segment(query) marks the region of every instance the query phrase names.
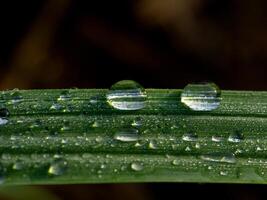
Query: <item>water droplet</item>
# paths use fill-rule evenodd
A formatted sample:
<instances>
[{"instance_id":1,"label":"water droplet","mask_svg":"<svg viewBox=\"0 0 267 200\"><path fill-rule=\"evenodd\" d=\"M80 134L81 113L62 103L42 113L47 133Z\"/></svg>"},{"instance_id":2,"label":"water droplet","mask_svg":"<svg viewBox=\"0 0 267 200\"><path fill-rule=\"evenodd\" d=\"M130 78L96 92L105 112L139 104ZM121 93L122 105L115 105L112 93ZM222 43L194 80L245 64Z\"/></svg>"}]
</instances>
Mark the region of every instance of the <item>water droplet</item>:
<instances>
[{"instance_id":1,"label":"water droplet","mask_svg":"<svg viewBox=\"0 0 267 200\"><path fill-rule=\"evenodd\" d=\"M139 137L138 131L139 132L137 129L130 129L132 128L128 129L126 128L121 130L120 130L114 135L114 139L119 140L117 141L127 142L131 142L138 141Z\"/></svg>"},{"instance_id":2,"label":"water droplet","mask_svg":"<svg viewBox=\"0 0 267 200\"><path fill-rule=\"evenodd\" d=\"M25 164L21 161L19 160L15 162L12 167L13 170L19 170L23 169L24 165Z\"/></svg>"},{"instance_id":3,"label":"water droplet","mask_svg":"<svg viewBox=\"0 0 267 200\"><path fill-rule=\"evenodd\" d=\"M157 149L157 145L155 141L153 139L151 142L150 140L148 147L151 149Z\"/></svg>"},{"instance_id":4,"label":"water droplet","mask_svg":"<svg viewBox=\"0 0 267 200\"><path fill-rule=\"evenodd\" d=\"M142 126L142 122L140 117L136 117L134 121L133 121L131 125L134 127L138 127Z\"/></svg>"},{"instance_id":5,"label":"water droplet","mask_svg":"<svg viewBox=\"0 0 267 200\"><path fill-rule=\"evenodd\" d=\"M146 101L147 97L146 93L144 89L141 85L134 81L130 80L124 80L116 83L112 86L110 90L107 94L107 102L112 106L117 109L122 110L138 110L144 108L145 106Z\"/></svg>"},{"instance_id":6,"label":"water droplet","mask_svg":"<svg viewBox=\"0 0 267 200\"><path fill-rule=\"evenodd\" d=\"M187 133L182 136L182 140L187 141L191 141L189 142L193 141L197 141L198 137L196 134L192 133Z\"/></svg>"},{"instance_id":7,"label":"water droplet","mask_svg":"<svg viewBox=\"0 0 267 200\"><path fill-rule=\"evenodd\" d=\"M229 173L225 171L221 171L220 174L220 175L225 176L229 175L227 174Z\"/></svg>"},{"instance_id":8,"label":"water droplet","mask_svg":"<svg viewBox=\"0 0 267 200\"><path fill-rule=\"evenodd\" d=\"M223 138L219 136L214 136L216 135L212 136L212 141L215 142L222 142L223 140Z\"/></svg>"},{"instance_id":9,"label":"water droplet","mask_svg":"<svg viewBox=\"0 0 267 200\"><path fill-rule=\"evenodd\" d=\"M15 104L20 103L23 99L22 95L21 94L18 90L19 89L14 89L12 93L10 94L11 96L11 100L7 102L9 103L7 104Z\"/></svg>"},{"instance_id":10,"label":"water droplet","mask_svg":"<svg viewBox=\"0 0 267 200\"><path fill-rule=\"evenodd\" d=\"M37 128L41 126L41 120L38 119L36 120L31 124L29 128L32 129Z\"/></svg>"},{"instance_id":11,"label":"water droplet","mask_svg":"<svg viewBox=\"0 0 267 200\"><path fill-rule=\"evenodd\" d=\"M213 153L212 154L208 154L200 156L201 159L207 161L217 162L228 163L235 163L236 161L235 155L231 153L229 154Z\"/></svg>"},{"instance_id":12,"label":"water droplet","mask_svg":"<svg viewBox=\"0 0 267 200\"><path fill-rule=\"evenodd\" d=\"M221 93L219 88L218 87L218 86L213 83L202 83L198 84L188 84L184 89L181 95L181 102L183 103L191 109L195 111L210 111L215 109L220 105L221 97L220 98Z\"/></svg>"},{"instance_id":13,"label":"water droplet","mask_svg":"<svg viewBox=\"0 0 267 200\"><path fill-rule=\"evenodd\" d=\"M62 109L63 108L60 104L54 103L53 103L50 108L50 110L57 110L57 111Z\"/></svg>"},{"instance_id":14,"label":"water droplet","mask_svg":"<svg viewBox=\"0 0 267 200\"><path fill-rule=\"evenodd\" d=\"M8 119L4 118L0 118L0 126L4 125L8 123Z\"/></svg>"},{"instance_id":15,"label":"water droplet","mask_svg":"<svg viewBox=\"0 0 267 200\"><path fill-rule=\"evenodd\" d=\"M62 91L58 99L56 100L61 101L66 101L71 99L71 96L69 91L67 90L63 91Z\"/></svg>"},{"instance_id":16,"label":"water droplet","mask_svg":"<svg viewBox=\"0 0 267 200\"><path fill-rule=\"evenodd\" d=\"M172 161L172 164L176 166L180 164L179 160L177 159L176 159Z\"/></svg>"},{"instance_id":17,"label":"water droplet","mask_svg":"<svg viewBox=\"0 0 267 200\"><path fill-rule=\"evenodd\" d=\"M65 161L65 160L61 158L58 158L54 160L50 165L49 170L48 168L48 173L51 175L60 175L64 174L67 169L67 161Z\"/></svg>"},{"instance_id":18,"label":"water droplet","mask_svg":"<svg viewBox=\"0 0 267 200\"><path fill-rule=\"evenodd\" d=\"M242 134L240 132L236 132L232 134L231 133L228 139L229 142L237 143L241 142L244 138Z\"/></svg>"},{"instance_id":19,"label":"water droplet","mask_svg":"<svg viewBox=\"0 0 267 200\"><path fill-rule=\"evenodd\" d=\"M100 126L99 122L95 121L92 125L93 129L94 128L100 127Z\"/></svg>"},{"instance_id":20,"label":"water droplet","mask_svg":"<svg viewBox=\"0 0 267 200\"><path fill-rule=\"evenodd\" d=\"M138 162L133 162L131 165L131 169L135 171L142 171L144 167L142 163Z\"/></svg>"},{"instance_id":21,"label":"water droplet","mask_svg":"<svg viewBox=\"0 0 267 200\"><path fill-rule=\"evenodd\" d=\"M61 127L60 131L61 130L62 132L70 130L70 122L66 120L64 120L63 124L65 124Z\"/></svg>"}]
</instances>

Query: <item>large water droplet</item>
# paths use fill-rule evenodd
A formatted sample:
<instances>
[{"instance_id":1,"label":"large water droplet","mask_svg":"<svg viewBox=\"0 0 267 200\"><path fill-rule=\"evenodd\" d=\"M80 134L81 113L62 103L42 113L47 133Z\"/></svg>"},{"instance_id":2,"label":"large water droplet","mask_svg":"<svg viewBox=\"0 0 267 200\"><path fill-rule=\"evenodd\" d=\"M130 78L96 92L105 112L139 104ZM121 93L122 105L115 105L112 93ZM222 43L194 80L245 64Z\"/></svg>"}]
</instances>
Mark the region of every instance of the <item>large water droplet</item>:
<instances>
[{"instance_id":1,"label":"large water droplet","mask_svg":"<svg viewBox=\"0 0 267 200\"><path fill-rule=\"evenodd\" d=\"M128 128L130 129L125 128L125 129L120 130L114 135L114 139L119 140L117 141L127 142L131 142L138 141L139 137L138 130L136 129Z\"/></svg>"},{"instance_id":2,"label":"large water droplet","mask_svg":"<svg viewBox=\"0 0 267 200\"><path fill-rule=\"evenodd\" d=\"M138 162L133 162L131 165L131 169L135 171L142 171L144 167L142 163Z\"/></svg>"},{"instance_id":3,"label":"large water droplet","mask_svg":"<svg viewBox=\"0 0 267 200\"><path fill-rule=\"evenodd\" d=\"M67 161L61 158L58 158L54 160L50 165L49 170L48 168L48 173L51 175L60 175L64 174L67 169Z\"/></svg>"},{"instance_id":4,"label":"large water droplet","mask_svg":"<svg viewBox=\"0 0 267 200\"><path fill-rule=\"evenodd\" d=\"M107 100L110 105L115 108L121 110L138 110L144 108L145 106L146 101L147 97L145 90L141 85L134 81L130 80L124 80L116 83L112 86L110 90L107 94Z\"/></svg>"},{"instance_id":5,"label":"large water droplet","mask_svg":"<svg viewBox=\"0 0 267 200\"><path fill-rule=\"evenodd\" d=\"M219 88L218 87L218 86L213 83L202 83L198 84L188 84L184 89L181 95L181 102L183 103L191 109L197 111L210 111L215 109L220 105L221 97L220 98L221 93Z\"/></svg>"},{"instance_id":6,"label":"large water droplet","mask_svg":"<svg viewBox=\"0 0 267 200\"><path fill-rule=\"evenodd\" d=\"M207 161L217 162L228 163L235 163L236 161L235 155L231 153L227 154L213 153L209 154L208 154L200 156L201 159Z\"/></svg>"},{"instance_id":7,"label":"large water droplet","mask_svg":"<svg viewBox=\"0 0 267 200\"><path fill-rule=\"evenodd\" d=\"M0 126L4 125L8 123L8 119L2 118L0 116Z\"/></svg>"},{"instance_id":8,"label":"large water droplet","mask_svg":"<svg viewBox=\"0 0 267 200\"><path fill-rule=\"evenodd\" d=\"M198 137L196 134L192 133L187 133L183 135L182 138L184 141L197 141Z\"/></svg>"}]
</instances>

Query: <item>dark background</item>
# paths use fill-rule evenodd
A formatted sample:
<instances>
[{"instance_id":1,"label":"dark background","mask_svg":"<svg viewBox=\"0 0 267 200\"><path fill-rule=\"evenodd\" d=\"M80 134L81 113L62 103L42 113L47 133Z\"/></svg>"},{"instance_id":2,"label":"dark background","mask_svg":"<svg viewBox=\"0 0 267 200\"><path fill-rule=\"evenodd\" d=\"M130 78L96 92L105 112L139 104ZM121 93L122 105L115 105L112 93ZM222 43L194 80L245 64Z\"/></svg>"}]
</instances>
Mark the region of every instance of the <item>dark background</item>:
<instances>
[{"instance_id":1,"label":"dark background","mask_svg":"<svg viewBox=\"0 0 267 200\"><path fill-rule=\"evenodd\" d=\"M82 88L107 88L117 81L124 79L133 79L140 83L147 88L183 88L187 83L201 81L212 81L218 84L222 89L255 90L267 90L266 68L267 64L267 0L261 0L145 0L118 0L114 1L104 0L93 1L71 0L50 0L32 1L10 0L0 2L0 89L61 88L77 87ZM117 185L50 186L45 188L63 199L104 199L112 197L116 199L163 199L167 194L170 199L182 199L190 197L220 199L267 199L267 186L253 185L193 184L124 184Z\"/></svg>"}]
</instances>

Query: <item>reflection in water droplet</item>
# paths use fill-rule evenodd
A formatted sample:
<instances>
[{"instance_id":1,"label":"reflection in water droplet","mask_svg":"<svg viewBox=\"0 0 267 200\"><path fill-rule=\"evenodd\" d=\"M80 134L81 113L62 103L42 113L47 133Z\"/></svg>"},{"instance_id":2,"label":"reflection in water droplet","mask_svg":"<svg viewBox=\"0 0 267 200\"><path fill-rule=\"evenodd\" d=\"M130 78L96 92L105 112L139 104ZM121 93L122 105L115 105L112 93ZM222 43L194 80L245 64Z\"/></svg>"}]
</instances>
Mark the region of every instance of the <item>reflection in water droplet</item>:
<instances>
[{"instance_id":1,"label":"reflection in water droplet","mask_svg":"<svg viewBox=\"0 0 267 200\"><path fill-rule=\"evenodd\" d=\"M125 129L120 130L114 135L114 139L119 141L126 142L131 142L138 141L139 137L138 131L137 129L129 128L130 129L125 128Z\"/></svg>"},{"instance_id":2,"label":"reflection in water droplet","mask_svg":"<svg viewBox=\"0 0 267 200\"><path fill-rule=\"evenodd\" d=\"M197 141L198 137L196 134L192 133L187 133L182 136L182 140L187 141Z\"/></svg>"},{"instance_id":3,"label":"reflection in water droplet","mask_svg":"<svg viewBox=\"0 0 267 200\"><path fill-rule=\"evenodd\" d=\"M220 105L221 97L220 98L221 93L219 88L213 83L202 83L198 84L188 84L184 89L181 95L181 102L183 103L191 109L197 111L210 111L215 109Z\"/></svg>"},{"instance_id":4,"label":"reflection in water droplet","mask_svg":"<svg viewBox=\"0 0 267 200\"><path fill-rule=\"evenodd\" d=\"M244 138L242 134L238 132L236 132L232 134L231 133L228 139L229 142L237 143L241 142Z\"/></svg>"},{"instance_id":5,"label":"reflection in water droplet","mask_svg":"<svg viewBox=\"0 0 267 200\"><path fill-rule=\"evenodd\" d=\"M144 167L142 163L138 162L133 162L131 165L131 169L135 171L142 171Z\"/></svg>"},{"instance_id":6,"label":"reflection in water droplet","mask_svg":"<svg viewBox=\"0 0 267 200\"><path fill-rule=\"evenodd\" d=\"M217 162L228 163L235 163L236 161L235 155L231 153L227 154L215 153L211 154L208 154L200 156L201 159L207 161Z\"/></svg>"},{"instance_id":7,"label":"reflection in water droplet","mask_svg":"<svg viewBox=\"0 0 267 200\"><path fill-rule=\"evenodd\" d=\"M67 169L67 161L65 161L65 160L61 158L58 158L54 160L50 165L49 170L48 168L48 173L51 175L60 175L64 174Z\"/></svg>"},{"instance_id":8,"label":"reflection in water droplet","mask_svg":"<svg viewBox=\"0 0 267 200\"><path fill-rule=\"evenodd\" d=\"M145 105L147 97L146 93L144 89L141 85L134 81L130 80L123 80L125 81L120 81L116 83L112 86L110 90L107 94L107 102L113 107L120 110L137 110L141 109L145 107Z\"/></svg>"}]
</instances>

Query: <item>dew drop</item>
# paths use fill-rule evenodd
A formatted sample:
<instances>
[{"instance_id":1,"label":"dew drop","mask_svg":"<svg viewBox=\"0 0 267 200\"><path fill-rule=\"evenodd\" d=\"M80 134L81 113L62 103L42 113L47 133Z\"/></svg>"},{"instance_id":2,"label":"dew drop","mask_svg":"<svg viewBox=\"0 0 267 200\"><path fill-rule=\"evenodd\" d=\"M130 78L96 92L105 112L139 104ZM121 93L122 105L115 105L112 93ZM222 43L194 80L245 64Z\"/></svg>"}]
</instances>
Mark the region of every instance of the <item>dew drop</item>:
<instances>
[{"instance_id":1,"label":"dew drop","mask_svg":"<svg viewBox=\"0 0 267 200\"><path fill-rule=\"evenodd\" d=\"M133 162L131 165L131 169L135 171L142 171L144 167L142 163L138 162Z\"/></svg>"},{"instance_id":2,"label":"dew drop","mask_svg":"<svg viewBox=\"0 0 267 200\"><path fill-rule=\"evenodd\" d=\"M67 90L63 91L62 91L58 99L56 100L61 101L66 101L71 99L71 96L69 91Z\"/></svg>"},{"instance_id":3,"label":"dew drop","mask_svg":"<svg viewBox=\"0 0 267 200\"><path fill-rule=\"evenodd\" d=\"M228 141L233 143L237 143L241 142L244 138L242 134L240 132L236 132L234 133L229 135L228 140Z\"/></svg>"},{"instance_id":4,"label":"dew drop","mask_svg":"<svg viewBox=\"0 0 267 200\"><path fill-rule=\"evenodd\" d=\"M140 117L136 117L132 123L131 125L134 127L138 127L142 126L142 122Z\"/></svg>"},{"instance_id":5,"label":"dew drop","mask_svg":"<svg viewBox=\"0 0 267 200\"><path fill-rule=\"evenodd\" d=\"M94 128L100 127L100 125L98 121L95 121L92 125L93 129Z\"/></svg>"},{"instance_id":6,"label":"dew drop","mask_svg":"<svg viewBox=\"0 0 267 200\"><path fill-rule=\"evenodd\" d=\"M48 174L52 175L56 175L56 176L64 174L67 169L67 161L65 161L65 160L61 158L58 158L54 160L50 165L48 170Z\"/></svg>"},{"instance_id":7,"label":"dew drop","mask_svg":"<svg viewBox=\"0 0 267 200\"><path fill-rule=\"evenodd\" d=\"M107 102L113 107L120 110L138 110L144 108L145 106L146 101L147 97L145 90L140 84L134 81L130 80L124 80L116 83L112 86L110 90L107 94Z\"/></svg>"},{"instance_id":8,"label":"dew drop","mask_svg":"<svg viewBox=\"0 0 267 200\"><path fill-rule=\"evenodd\" d=\"M8 119L4 118L1 118L0 116L0 126L4 125L8 123Z\"/></svg>"},{"instance_id":9,"label":"dew drop","mask_svg":"<svg viewBox=\"0 0 267 200\"><path fill-rule=\"evenodd\" d=\"M126 142L131 142L138 141L139 137L138 131L139 132L137 129L133 129L131 128L129 129L124 129L117 131L118 132L114 135L114 139L119 141Z\"/></svg>"},{"instance_id":10,"label":"dew drop","mask_svg":"<svg viewBox=\"0 0 267 200\"><path fill-rule=\"evenodd\" d=\"M221 98L221 94L220 90L216 84L212 83L202 83L198 84L188 84L184 89L181 95L181 102L183 103L191 109L195 111L210 111L216 109L220 104Z\"/></svg>"},{"instance_id":11,"label":"dew drop","mask_svg":"<svg viewBox=\"0 0 267 200\"><path fill-rule=\"evenodd\" d=\"M198 137L196 134L192 133L187 133L182 136L182 140L191 142L196 141L197 141Z\"/></svg>"},{"instance_id":12,"label":"dew drop","mask_svg":"<svg viewBox=\"0 0 267 200\"><path fill-rule=\"evenodd\" d=\"M211 153L213 154L208 154L200 156L201 159L207 161L215 162L228 163L235 163L236 161L235 155L231 153L229 154Z\"/></svg>"},{"instance_id":13,"label":"dew drop","mask_svg":"<svg viewBox=\"0 0 267 200\"><path fill-rule=\"evenodd\" d=\"M19 89L14 89L14 90L11 94L11 100L7 102L9 103L7 104L16 104L22 102L23 98L21 94L18 90Z\"/></svg>"},{"instance_id":14,"label":"dew drop","mask_svg":"<svg viewBox=\"0 0 267 200\"><path fill-rule=\"evenodd\" d=\"M176 166L180 164L179 160L176 159L172 161L172 164Z\"/></svg>"},{"instance_id":15,"label":"dew drop","mask_svg":"<svg viewBox=\"0 0 267 200\"><path fill-rule=\"evenodd\" d=\"M148 145L149 149L157 149L157 145L155 141L153 140L151 140Z\"/></svg>"},{"instance_id":16,"label":"dew drop","mask_svg":"<svg viewBox=\"0 0 267 200\"><path fill-rule=\"evenodd\" d=\"M13 170L20 170L24 168L24 163L21 161L19 160L15 162L12 167Z\"/></svg>"},{"instance_id":17,"label":"dew drop","mask_svg":"<svg viewBox=\"0 0 267 200\"><path fill-rule=\"evenodd\" d=\"M60 104L54 103L53 103L50 108L50 110L54 110L58 111L62 109L62 106Z\"/></svg>"},{"instance_id":18,"label":"dew drop","mask_svg":"<svg viewBox=\"0 0 267 200\"><path fill-rule=\"evenodd\" d=\"M213 137L212 135L212 141L215 142L222 142L223 140L223 138L219 136L214 135Z\"/></svg>"}]
</instances>

